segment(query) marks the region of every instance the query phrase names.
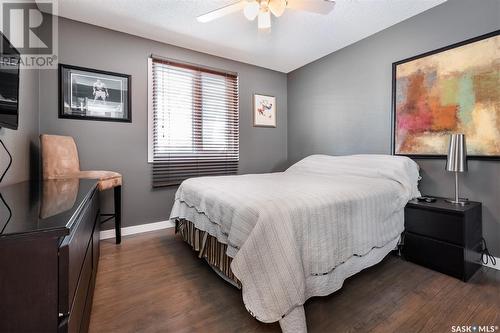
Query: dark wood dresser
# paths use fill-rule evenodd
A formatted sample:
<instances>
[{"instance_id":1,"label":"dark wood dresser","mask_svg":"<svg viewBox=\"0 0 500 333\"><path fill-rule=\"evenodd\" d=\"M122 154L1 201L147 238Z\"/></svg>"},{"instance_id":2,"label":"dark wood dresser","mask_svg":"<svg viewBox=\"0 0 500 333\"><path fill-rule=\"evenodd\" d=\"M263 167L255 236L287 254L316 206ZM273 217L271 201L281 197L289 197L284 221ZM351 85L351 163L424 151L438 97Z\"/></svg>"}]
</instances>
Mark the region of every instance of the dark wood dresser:
<instances>
[{"instance_id":1,"label":"dark wood dresser","mask_svg":"<svg viewBox=\"0 0 500 333\"><path fill-rule=\"evenodd\" d=\"M413 200L408 203L405 209L405 227L403 251L403 256L408 260L466 281L481 267L480 257L482 232L482 203L470 201L468 205L461 206L448 203L442 198L437 198L436 202L432 203L420 202Z\"/></svg>"},{"instance_id":2,"label":"dark wood dresser","mask_svg":"<svg viewBox=\"0 0 500 333\"><path fill-rule=\"evenodd\" d=\"M93 180L68 179L37 182L26 182L0 188L0 332L86 332L88 328L99 255L99 206L97 182Z\"/></svg>"}]
</instances>

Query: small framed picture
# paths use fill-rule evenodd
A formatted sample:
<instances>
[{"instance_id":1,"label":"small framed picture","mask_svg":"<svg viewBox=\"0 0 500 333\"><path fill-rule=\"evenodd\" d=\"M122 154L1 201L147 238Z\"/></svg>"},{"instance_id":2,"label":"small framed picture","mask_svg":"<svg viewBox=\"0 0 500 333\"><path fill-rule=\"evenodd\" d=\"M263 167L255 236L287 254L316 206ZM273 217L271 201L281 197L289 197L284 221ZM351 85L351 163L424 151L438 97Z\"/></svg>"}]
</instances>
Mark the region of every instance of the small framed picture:
<instances>
[{"instance_id":1,"label":"small framed picture","mask_svg":"<svg viewBox=\"0 0 500 333\"><path fill-rule=\"evenodd\" d=\"M59 112L59 118L127 122L131 122L131 75L116 73L86 68L59 64L59 99L60 103Z\"/></svg>"},{"instance_id":2,"label":"small framed picture","mask_svg":"<svg viewBox=\"0 0 500 333\"><path fill-rule=\"evenodd\" d=\"M254 94L253 127L277 127L276 112L276 97L257 94Z\"/></svg>"}]
</instances>

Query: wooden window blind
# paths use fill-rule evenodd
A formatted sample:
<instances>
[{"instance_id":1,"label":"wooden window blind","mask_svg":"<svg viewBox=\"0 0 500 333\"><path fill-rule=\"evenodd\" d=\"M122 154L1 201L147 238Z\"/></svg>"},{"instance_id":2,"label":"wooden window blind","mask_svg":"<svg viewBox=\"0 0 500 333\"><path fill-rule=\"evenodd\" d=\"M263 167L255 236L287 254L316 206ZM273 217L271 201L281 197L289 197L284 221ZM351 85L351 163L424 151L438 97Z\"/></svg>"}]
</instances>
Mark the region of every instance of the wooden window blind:
<instances>
[{"instance_id":1,"label":"wooden window blind","mask_svg":"<svg viewBox=\"0 0 500 333\"><path fill-rule=\"evenodd\" d=\"M151 155L153 166L153 187L177 185L187 178L203 176L228 175L237 173L239 157L239 96L237 75L187 64L162 59L152 58L151 65L151 100L152 116Z\"/></svg>"}]
</instances>

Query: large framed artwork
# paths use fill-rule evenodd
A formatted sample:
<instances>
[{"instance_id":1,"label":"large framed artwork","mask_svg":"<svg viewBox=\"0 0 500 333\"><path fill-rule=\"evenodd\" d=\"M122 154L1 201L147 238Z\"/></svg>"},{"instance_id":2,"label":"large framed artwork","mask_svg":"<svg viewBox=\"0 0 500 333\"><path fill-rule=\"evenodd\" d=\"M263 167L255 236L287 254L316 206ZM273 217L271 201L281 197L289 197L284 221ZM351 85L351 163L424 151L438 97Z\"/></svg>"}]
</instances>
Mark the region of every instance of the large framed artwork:
<instances>
[{"instance_id":1,"label":"large framed artwork","mask_svg":"<svg viewBox=\"0 0 500 333\"><path fill-rule=\"evenodd\" d=\"M393 106L393 129L392 142L393 154L421 158L443 158L447 152L449 135L455 133L462 133L466 135L468 157L479 159L500 159L500 30L394 63L393 68Z\"/></svg>"},{"instance_id":2,"label":"large framed artwork","mask_svg":"<svg viewBox=\"0 0 500 333\"><path fill-rule=\"evenodd\" d=\"M64 118L108 121L131 122L131 75L60 64L59 69L59 118Z\"/></svg>"},{"instance_id":3,"label":"large framed artwork","mask_svg":"<svg viewBox=\"0 0 500 333\"><path fill-rule=\"evenodd\" d=\"M277 127L276 108L276 97L257 94L254 94L254 99L253 103L254 107L253 112L253 127Z\"/></svg>"}]
</instances>

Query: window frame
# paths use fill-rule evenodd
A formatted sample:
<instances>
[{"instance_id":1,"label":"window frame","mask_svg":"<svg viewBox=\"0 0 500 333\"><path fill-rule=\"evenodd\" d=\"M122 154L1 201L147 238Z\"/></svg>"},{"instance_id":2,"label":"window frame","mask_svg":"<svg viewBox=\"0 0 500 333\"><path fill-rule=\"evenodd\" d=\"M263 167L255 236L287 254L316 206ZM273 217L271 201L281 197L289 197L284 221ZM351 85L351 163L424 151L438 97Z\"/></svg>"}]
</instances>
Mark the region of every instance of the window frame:
<instances>
[{"instance_id":1,"label":"window frame","mask_svg":"<svg viewBox=\"0 0 500 333\"><path fill-rule=\"evenodd\" d=\"M153 63L155 60L169 62L185 68L204 71L206 73L212 73L216 75L227 74L238 80L238 74L233 72L225 71L188 63L159 56L152 55L148 57L147 68L148 73L147 78L147 92L148 104L147 108L148 136L147 145L148 143L147 163L151 164L155 163L154 156L154 109L153 104L154 98L153 79ZM200 142L203 147L203 131L201 131L197 134L198 140L194 140L193 149L193 154L204 152L223 152L223 150L210 150L197 148L195 144ZM193 109L193 117L197 117L199 123L203 125L203 121L202 103L199 103L200 107ZM203 90L202 88L193 93L193 98L197 98L199 102L203 101ZM229 99L227 103L237 103L237 109L239 109L239 100L233 101ZM201 78L198 82L202 82ZM230 94L228 91L228 97Z\"/></svg>"}]
</instances>

